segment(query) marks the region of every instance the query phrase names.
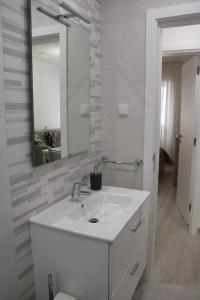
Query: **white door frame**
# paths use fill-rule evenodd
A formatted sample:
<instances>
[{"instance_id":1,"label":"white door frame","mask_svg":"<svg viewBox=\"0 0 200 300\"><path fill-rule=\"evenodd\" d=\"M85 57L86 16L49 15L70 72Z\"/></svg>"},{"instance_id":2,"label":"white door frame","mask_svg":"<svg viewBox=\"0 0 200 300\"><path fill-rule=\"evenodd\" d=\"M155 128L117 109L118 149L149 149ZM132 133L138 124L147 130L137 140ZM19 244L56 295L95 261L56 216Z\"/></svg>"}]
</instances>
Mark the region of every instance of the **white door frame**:
<instances>
[{"instance_id":1,"label":"white door frame","mask_svg":"<svg viewBox=\"0 0 200 300\"><path fill-rule=\"evenodd\" d=\"M160 136L160 113L161 81L162 59L160 44L160 28L165 27L169 27L189 25L200 23L200 2L193 3L156 9L147 10L146 29L146 76L145 99L145 123L144 146L144 166L143 185L143 189L151 192L151 196L149 234L148 261L148 268L147 273L148 279L151 275L153 262L155 241L156 227L157 199L158 189L159 152Z\"/></svg>"}]
</instances>

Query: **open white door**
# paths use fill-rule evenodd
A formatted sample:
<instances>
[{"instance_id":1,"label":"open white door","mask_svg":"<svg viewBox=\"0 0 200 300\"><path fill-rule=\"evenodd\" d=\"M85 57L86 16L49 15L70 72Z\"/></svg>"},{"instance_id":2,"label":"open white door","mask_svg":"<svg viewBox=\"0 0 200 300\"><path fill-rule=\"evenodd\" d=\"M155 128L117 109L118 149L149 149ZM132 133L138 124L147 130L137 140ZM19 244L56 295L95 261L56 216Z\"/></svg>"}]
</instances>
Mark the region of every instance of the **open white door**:
<instances>
[{"instance_id":1,"label":"open white door","mask_svg":"<svg viewBox=\"0 0 200 300\"><path fill-rule=\"evenodd\" d=\"M190 222L190 215L192 200L192 186L191 182L193 178L192 174L193 170L194 151L193 150L195 139L195 112L196 90L196 85L197 69L199 61L199 56L197 55L191 59L183 65L182 84L181 116L180 127L180 135L179 158L178 176L177 193L176 201L179 209L187 224L191 223Z\"/></svg>"}]
</instances>

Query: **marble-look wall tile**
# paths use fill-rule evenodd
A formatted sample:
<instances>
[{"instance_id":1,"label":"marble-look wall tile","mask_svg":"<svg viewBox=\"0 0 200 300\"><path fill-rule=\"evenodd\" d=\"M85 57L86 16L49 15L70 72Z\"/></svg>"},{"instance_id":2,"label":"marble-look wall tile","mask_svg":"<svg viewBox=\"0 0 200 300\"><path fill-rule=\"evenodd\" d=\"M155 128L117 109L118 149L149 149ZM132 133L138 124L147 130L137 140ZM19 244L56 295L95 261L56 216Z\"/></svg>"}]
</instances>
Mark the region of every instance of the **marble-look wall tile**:
<instances>
[{"instance_id":1,"label":"marble-look wall tile","mask_svg":"<svg viewBox=\"0 0 200 300\"><path fill-rule=\"evenodd\" d=\"M17 278L16 260L15 253L14 237L13 226L12 215L10 190L8 168L7 161L7 155L6 132L6 123L5 119L0 119L0 290L1 298L8 300L12 298L13 299L14 295L17 294L17 284L16 286ZM9 291L8 285L13 284L12 291ZM5 289L8 288L8 290Z\"/></svg>"},{"instance_id":2,"label":"marble-look wall tile","mask_svg":"<svg viewBox=\"0 0 200 300\"><path fill-rule=\"evenodd\" d=\"M7 270L1 273L0 274L0 283L1 299L4 300L23 300L21 299L23 298L19 299L18 294L18 281L16 276L17 270L17 266L15 263L15 265L8 267Z\"/></svg>"},{"instance_id":3,"label":"marble-look wall tile","mask_svg":"<svg viewBox=\"0 0 200 300\"><path fill-rule=\"evenodd\" d=\"M190 2L195 2L195 0L133 0L102 0L102 22L103 24L108 23L116 23L121 22L132 21L138 19L145 19L147 9L159 8L161 7L172 6L178 4L182 4ZM196 0L197 3L198 0Z\"/></svg>"},{"instance_id":4,"label":"marble-look wall tile","mask_svg":"<svg viewBox=\"0 0 200 300\"><path fill-rule=\"evenodd\" d=\"M33 271L34 267L32 259L31 240L29 218L50 206L58 202L70 194L74 180L88 179L88 175L93 168L94 164L100 159L102 146L101 139L101 30L101 5L99 0L72 0L70 5L92 19L90 41L91 48L90 52L91 64L90 74L91 78L91 89L90 93L91 97L91 128L90 151L88 154L80 155L71 159L64 159L48 165L36 168L32 168L31 155L30 128L29 70L28 68L27 7L27 0L10 0L12 1L0 0L0 7L1 15L0 22L2 29L0 32L0 39L2 43L2 49L0 46L0 68L2 83L0 80L0 117L3 121L4 127L0 126L0 130L4 129L2 135L5 141L4 149L7 157L2 159L6 164L1 164L0 175L3 173L7 181L0 180L0 200L5 199L9 205L7 220L11 227L12 243L14 252L14 262L16 266L15 270L18 280L19 300L27 300L35 299ZM55 0L49 0L48 5L56 7L59 1ZM5 296L5 300L18 299L16 298ZM5 213L5 207L1 206L2 209ZM0 273L0 287L2 282ZM1 244L3 240L0 233ZM8 259L11 255L7 253ZM5 234L9 237L9 233Z\"/></svg>"}]
</instances>

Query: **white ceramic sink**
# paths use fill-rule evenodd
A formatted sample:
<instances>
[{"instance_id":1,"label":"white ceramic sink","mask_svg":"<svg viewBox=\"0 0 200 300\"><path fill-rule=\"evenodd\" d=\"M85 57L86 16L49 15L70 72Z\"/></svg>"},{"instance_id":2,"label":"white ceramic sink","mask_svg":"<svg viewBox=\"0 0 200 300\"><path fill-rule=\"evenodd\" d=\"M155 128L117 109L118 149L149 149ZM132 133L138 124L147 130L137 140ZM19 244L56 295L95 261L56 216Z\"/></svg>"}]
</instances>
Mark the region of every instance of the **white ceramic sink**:
<instances>
[{"instance_id":1,"label":"white ceramic sink","mask_svg":"<svg viewBox=\"0 0 200 300\"><path fill-rule=\"evenodd\" d=\"M76 221L83 222L90 222L102 224L106 223L111 222L121 214L122 214L131 202L132 201L131 197L112 194L104 192L94 194L87 198L77 205L77 207L73 208L66 214L66 218Z\"/></svg>"},{"instance_id":2,"label":"white ceramic sink","mask_svg":"<svg viewBox=\"0 0 200 300\"><path fill-rule=\"evenodd\" d=\"M104 186L101 191L96 192L92 192L91 196L80 196L80 200L78 203L74 202L71 202L71 196L63 200L39 214L31 218L30 222L38 226L44 226L50 229L62 230L64 232L69 232L73 234L77 234L87 236L89 237L112 242L134 214L137 210L144 203L150 194L147 192L115 187L108 187ZM90 223L91 219L97 219L97 223Z\"/></svg>"}]
</instances>

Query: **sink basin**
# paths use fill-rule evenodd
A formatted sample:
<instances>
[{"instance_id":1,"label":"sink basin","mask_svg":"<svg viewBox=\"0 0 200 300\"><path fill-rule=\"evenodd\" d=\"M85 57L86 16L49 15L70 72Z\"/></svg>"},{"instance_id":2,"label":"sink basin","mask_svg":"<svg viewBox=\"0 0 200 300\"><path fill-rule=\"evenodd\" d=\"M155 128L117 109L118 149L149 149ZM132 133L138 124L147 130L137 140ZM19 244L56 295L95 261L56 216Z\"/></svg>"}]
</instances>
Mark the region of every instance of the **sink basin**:
<instances>
[{"instance_id":1,"label":"sink basin","mask_svg":"<svg viewBox=\"0 0 200 300\"><path fill-rule=\"evenodd\" d=\"M97 223L102 224L112 222L114 218L118 217L121 214L125 211L132 200L131 197L126 196L122 196L103 192L93 194L93 195L84 200L80 203L78 203L76 207L70 210L65 216L65 217L75 221Z\"/></svg>"},{"instance_id":2,"label":"sink basin","mask_svg":"<svg viewBox=\"0 0 200 300\"><path fill-rule=\"evenodd\" d=\"M63 233L68 232L93 238L106 241L113 242L117 236L141 205L150 197L148 192L134 190L123 188L103 186L101 191L94 192L89 196L80 195L80 202L76 203L71 201L71 196L70 196L30 219L31 223L37 226L44 226L50 229L62 231Z\"/></svg>"}]
</instances>

